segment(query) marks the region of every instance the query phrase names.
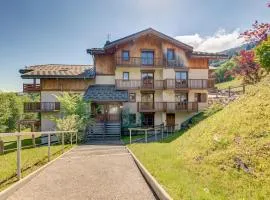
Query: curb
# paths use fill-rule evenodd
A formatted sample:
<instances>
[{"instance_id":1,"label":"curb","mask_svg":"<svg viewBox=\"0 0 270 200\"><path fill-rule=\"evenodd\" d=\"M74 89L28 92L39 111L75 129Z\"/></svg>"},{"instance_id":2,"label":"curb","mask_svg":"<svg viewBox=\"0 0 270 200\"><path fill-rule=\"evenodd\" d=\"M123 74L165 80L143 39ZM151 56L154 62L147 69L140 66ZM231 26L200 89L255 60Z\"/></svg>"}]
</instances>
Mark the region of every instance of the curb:
<instances>
[{"instance_id":1,"label":"curb","mask_svg":"<svg viewBox=\"0 0 270 200\"><path fill-rule=\"evenodd\" d=\"M12 194L22 187L27 183L29 182L35 177L42 171L50 165L54 163L57 160L63 156L68 153L75 148L77 146L71 148L71 149L60 155L54 159L42 166L40 168L33 172L28 175L19 181L15 183L1 192L0 193L0 200L5 200Z\"/></svg>"},{"instance_id":2,"label":"curb","mask_svg":"<svg viewBox=\"0 0 270 200\"><path fill-rule=\"evenodd\" d=\"M149 172L137 158L127 146L126 147L128 151L131 155L134 161L141 172L146 181L149 185L156 195L160 200L172 200L172 198L170 196L157 181Z\"/></svg>"}]
</instances>

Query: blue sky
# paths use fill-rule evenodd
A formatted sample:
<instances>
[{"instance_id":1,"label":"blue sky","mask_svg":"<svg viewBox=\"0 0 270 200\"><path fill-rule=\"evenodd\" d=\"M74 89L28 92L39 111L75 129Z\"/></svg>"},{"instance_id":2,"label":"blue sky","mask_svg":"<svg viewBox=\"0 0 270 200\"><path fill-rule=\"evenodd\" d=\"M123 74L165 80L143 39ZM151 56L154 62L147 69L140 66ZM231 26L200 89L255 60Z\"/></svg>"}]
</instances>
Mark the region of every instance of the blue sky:
<instances>
[{"instance_id":1,"label":"blue sky","mask_svg":"<svg viewBox=\"0 0 270 200\"><path fill-rule=\"evenodd\" d=\"M93 47L102 47L109 33L111 36L111 41L146 28L151 27L164 33L195 45L199 45L203 42L208 41L208 43L197 47L199 50L216 51L221 47L211 48L212 41L217 41L218 38L227 38L234 37L240 32L249 28L254 21L270 22L270 9L266 7L267 0L163 0L138 0L134 1L120 0L103 1L79 0L27 0L23 1L17 0L0 0L0 90L9 91L22 91L22 81L17 70L27 65L42 64L89 64L92 62L90 56L86 54L86 49ZM229 43L226 39L222 47L226 47Z\"/></svg>"}]
</instances>

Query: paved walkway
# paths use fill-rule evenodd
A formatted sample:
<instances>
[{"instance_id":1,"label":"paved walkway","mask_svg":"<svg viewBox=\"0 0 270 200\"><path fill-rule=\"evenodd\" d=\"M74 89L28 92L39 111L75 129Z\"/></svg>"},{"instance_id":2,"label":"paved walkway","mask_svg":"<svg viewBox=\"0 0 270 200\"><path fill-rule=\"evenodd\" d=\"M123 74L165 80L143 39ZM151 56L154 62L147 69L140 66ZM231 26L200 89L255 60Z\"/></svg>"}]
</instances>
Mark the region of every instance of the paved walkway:
<instances>
[{"instance_id":1,"label":"paved walkway","mask_svg":"<svg viewBox=\"0 0 270 200\"><path fill-rule=\"evenodd\" d=\"M38 175L8 198L11 200L28 199L44 199L48 200L53 199L89 199L93 200L104 199L127 199L150 200L155 198L152 192L145 181L125 147L114 143L113 145L105 144L107 145L94 144L79 146L62 157L46 168Z\"/></svg>"}]
</instances>

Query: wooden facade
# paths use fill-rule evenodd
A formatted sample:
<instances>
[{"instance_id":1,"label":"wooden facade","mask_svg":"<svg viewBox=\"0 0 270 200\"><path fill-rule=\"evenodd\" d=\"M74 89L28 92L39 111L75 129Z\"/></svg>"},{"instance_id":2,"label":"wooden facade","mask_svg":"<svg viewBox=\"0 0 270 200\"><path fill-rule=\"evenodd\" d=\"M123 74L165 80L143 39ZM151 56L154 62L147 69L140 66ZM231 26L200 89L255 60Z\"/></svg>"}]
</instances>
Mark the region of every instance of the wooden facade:
<instances>
[{"instance_id":1,"label":"wooden facade","mask_svg":"<svg viewBox=\"0 0 270 200\"><path fill-rule=\"evenodd\" d=\"M94 82L93 80L85 79L41 79L40 83L41 87L41 91L85 91L88 87L89 85L94 84Z\"/></svg>"}]
</instances>

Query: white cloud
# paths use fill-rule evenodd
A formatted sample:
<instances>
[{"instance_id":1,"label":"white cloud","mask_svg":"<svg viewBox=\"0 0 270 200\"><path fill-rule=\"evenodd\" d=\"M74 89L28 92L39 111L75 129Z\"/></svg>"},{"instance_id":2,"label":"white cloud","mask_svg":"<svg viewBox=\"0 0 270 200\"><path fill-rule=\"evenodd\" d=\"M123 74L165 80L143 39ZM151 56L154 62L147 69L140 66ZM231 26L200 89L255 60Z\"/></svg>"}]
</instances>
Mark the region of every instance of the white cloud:
<instances>
[{"instance_id":1,"label":"white cloud","mask_svg":"<svg viewBox=\"0 0 270 200\"><path fill-rule=\"evenodd\" d=\"M197 33L193 35L176 36L175 38L180 41L189 45L193 46L195 51L215 52L219 52L228 49L236 47L241 45L244 43L244 39L239 37L240 34L239 29L237 29L230 33L227 33L224 29L220 29L215 33L211 36L207 36L205 37L201 36Z\"/></svg>"}]
</instances>

